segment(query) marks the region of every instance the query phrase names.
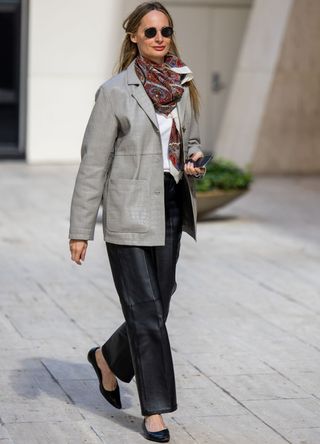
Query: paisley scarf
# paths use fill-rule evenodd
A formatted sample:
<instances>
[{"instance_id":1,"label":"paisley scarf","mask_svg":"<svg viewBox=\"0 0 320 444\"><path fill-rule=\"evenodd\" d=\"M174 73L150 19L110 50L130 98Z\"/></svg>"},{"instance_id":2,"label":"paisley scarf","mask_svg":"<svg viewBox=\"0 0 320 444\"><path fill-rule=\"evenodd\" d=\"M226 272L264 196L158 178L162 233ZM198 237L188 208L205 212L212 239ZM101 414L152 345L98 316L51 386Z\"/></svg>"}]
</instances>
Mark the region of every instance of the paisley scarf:
<instances>
[{"instance_id":1,"label":"paisley scarf","mask_svg":"<svg viewBox=\"0 0 320 444\"><path fill-rule=\"evenodd\" d=\"M186 66L178 57L172 54L165 55L164 64L157 64L145 58L140 55L135 58L135 69L138 76L154 106L156 111L163 114L168 115L172 112L185 90L181 84L181 74L173 71L171 68L180 68ZM175 168L179 169L181 145L181 136L173 119L169 141L168 154L169 159Z\"/></svg>"}]
</instances>

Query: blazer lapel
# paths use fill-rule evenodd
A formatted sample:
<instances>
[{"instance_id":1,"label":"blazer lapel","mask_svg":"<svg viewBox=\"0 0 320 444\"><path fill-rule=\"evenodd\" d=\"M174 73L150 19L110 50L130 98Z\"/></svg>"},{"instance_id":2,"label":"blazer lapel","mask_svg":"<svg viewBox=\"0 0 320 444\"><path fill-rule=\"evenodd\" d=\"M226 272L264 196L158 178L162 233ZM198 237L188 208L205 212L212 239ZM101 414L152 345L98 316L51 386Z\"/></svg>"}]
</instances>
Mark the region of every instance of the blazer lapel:
<instances>
[{"instance_id":1,"label":"blazer lapel","mask_svg":"<svg viewBox=\"0 0 320 444\"><path fill-rule=\"evenodd\" d=\"M127 69L127 73L128 85L135 85L133 89L132 95L137 101L141 107L153 123L159 130L158 122L156 116L154 107L152 102L146 92L142 84L135 71L134 64L134 59L130 64Z\"/></svg>"}]
</instances>

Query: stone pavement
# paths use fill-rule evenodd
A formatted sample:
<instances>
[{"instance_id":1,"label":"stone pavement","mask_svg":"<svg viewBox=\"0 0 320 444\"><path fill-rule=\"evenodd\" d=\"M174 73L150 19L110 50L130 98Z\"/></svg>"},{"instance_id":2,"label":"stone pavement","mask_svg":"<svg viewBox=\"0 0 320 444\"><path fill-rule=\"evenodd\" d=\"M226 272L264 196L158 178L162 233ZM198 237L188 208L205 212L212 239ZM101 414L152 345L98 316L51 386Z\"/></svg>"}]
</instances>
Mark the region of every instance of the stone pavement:
<instances>
[{"instance_id":1,"label":"stone pavement","mask_svg":"<svg viewBox=\"0 0 320 444\"><path fill-rule=\"evenodd\" d=\"M178 269L178 289L173 298L168 324L176 372L178 411L165 415L174 444L227 444L318 444L320 440L320 256L319 205L320 177L260 177L254 184L250 193L198 224L198 243L184 233ZM122 321L122 314L112 281L100 223L96 227L95 242L90 242L85 263L81 267L70 261L67 235L70 202L77 166L32 166L19 162L1 162L0 167L0 335L0 442L19 444L145 443L141 433L141 419L135 384L120 383L124 408L121 412L108 405L98 391L96 377L86 360L87 350L95 344L101 344Z\"/></svg>"}]
</instances>

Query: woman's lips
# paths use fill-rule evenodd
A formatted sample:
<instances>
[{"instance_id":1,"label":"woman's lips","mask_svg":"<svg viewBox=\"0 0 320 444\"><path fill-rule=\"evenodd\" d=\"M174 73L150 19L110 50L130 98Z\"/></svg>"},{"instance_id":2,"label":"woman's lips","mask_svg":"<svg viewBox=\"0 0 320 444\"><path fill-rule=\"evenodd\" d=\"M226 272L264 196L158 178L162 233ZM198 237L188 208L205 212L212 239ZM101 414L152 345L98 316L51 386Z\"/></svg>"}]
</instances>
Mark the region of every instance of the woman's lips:
<instances>
[{"instance_id":1,"label":"woman's lips","mask_svg":"<svg viewBox=\"0 0 320 444\"><path fill-rule=\"evenodd\" d=\"M158 47L153 47L155 50L160 51L164 50L165 48L165 46L156 46Z\"/></svg>"}]
</instances>

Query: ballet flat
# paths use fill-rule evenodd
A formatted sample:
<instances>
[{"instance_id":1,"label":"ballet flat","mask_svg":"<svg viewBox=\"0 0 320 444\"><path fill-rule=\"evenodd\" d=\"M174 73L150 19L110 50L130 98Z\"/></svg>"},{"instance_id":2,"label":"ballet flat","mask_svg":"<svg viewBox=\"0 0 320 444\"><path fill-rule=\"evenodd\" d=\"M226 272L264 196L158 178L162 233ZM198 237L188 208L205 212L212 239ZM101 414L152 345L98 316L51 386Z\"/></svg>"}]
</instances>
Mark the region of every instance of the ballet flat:
<instances>
[{"instance_id":1,"label":"ballet flat","mask_svg":"<svg viewBox=\"0 0 320 444\"><path fill-rule=\"evenodd\" d=\"M116 408L120 409L122 408L120 396L120 391L118 383L117 382L117 386L114 390L110 391L106 390L103 386L102 381L102 374L100 369L97 364L95 353L98 348L99 350L99 347L95 347L91 349L90 349L88 353L87 358L89 362L93 367L97 375L99 382L99 388L102 395L108 402Z\"/></svg>"},{"instance_id":2,"label":"ballet flat","mask_svg":"<svg viewBox=\"0 0 320 444\"><path fill-rule=\"evenodd\" d=\"M169 442L170 438L169 430L167 428L159 431L153 432L147 430L145 422L145 417L142 424L142 426L143 434L145 438L151 441L158 442Z\"/></svg>"}]
</instances>

